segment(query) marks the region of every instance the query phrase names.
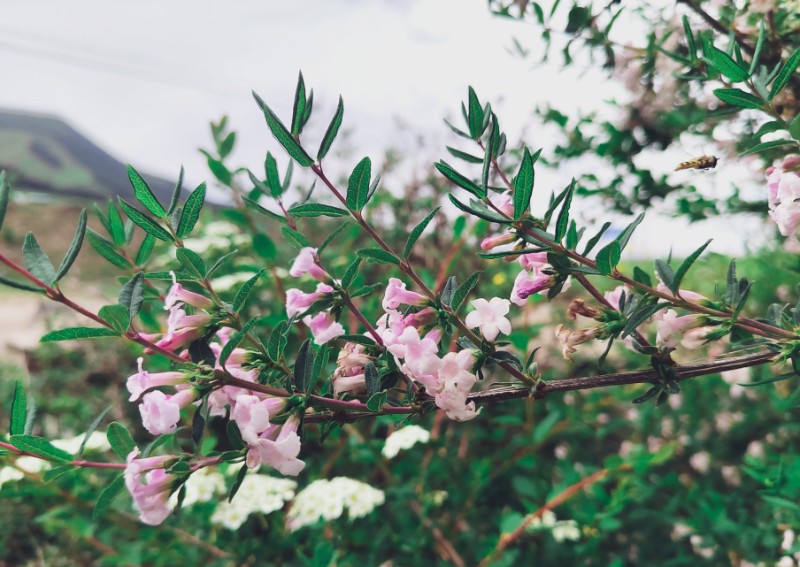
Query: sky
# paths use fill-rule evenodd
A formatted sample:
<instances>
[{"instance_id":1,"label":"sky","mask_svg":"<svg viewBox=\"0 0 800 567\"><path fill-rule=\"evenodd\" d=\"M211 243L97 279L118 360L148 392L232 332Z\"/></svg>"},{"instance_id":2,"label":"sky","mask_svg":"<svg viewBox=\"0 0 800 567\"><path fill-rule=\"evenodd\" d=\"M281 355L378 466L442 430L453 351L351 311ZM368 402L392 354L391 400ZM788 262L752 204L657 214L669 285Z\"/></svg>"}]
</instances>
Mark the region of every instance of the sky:
<instances>
[{"instance_id":1,"label":"sky","mask_svg":"<svg viewBox=\"0 0 800 567\"><path fill-rule=\"evenodd\" d=\"M353 148L352 165L365 154L378 159L387 146L403 147L419 165L445 156L443 145L455 143L441 118L457 116L470 84L483 100L491 100L511 140L525 132L527 144L536 148L548 144L526 128L536 105L555 100L563 108L595 110L620 91L617 86L592 70L537 66L511 53L512 36L535 45L532 26L491 16L484 0L307 0L303 1L245 0L225 3L193 0L119 2L44 0L0 0L0 67L3 71L0 107L58 115L117 158L150 173L173 179L183 164L189 181L195 184L210 177L199 147L211 146L208 123L226 114L239 136L234 162L258 171L269 148L285 166L285 155L274 142L250 93L254 89L287 123L290 119L294 88L299 70L315 94L315 111L305 135L314 149L334 111L339 94L343 95L348 142ZM677 250L691 250L699 232L724 230L724 225L688 228L655 216L642 227L654 234L680 226ZM649 239L648 250L663 251L666 241ZM741 239L722 234L722 248ZM552 177L543 179L560 187L570 181ZM420 138L431 151L418 151L415 139Z\"/></svg>"}]
</instances>

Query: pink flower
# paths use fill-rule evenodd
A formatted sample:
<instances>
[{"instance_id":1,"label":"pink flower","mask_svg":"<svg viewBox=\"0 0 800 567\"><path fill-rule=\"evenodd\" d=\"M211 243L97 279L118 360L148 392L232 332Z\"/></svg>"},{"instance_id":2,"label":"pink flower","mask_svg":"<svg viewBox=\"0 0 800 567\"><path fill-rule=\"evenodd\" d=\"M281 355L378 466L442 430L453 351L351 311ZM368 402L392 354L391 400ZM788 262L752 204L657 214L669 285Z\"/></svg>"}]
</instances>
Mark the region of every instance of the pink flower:
<instances>
[{"instance_id":1,"label":"pink flower","mask_svg":"<svg viewBox=\"0 0 800 567\"><path fill-rule=\"evenodd\" d=\"M312 304L321 299L326 295L332 293L334 288L324 283L318 283L316 291L312 293L305 293L298 289L289 289L286 293L286 304L287 316L290 318L307 310Z\"/></svg>"},{"instance_id":2,"label":"pink flower","mask_svg":"<svg viewBox=\"0 0 800 567\"><path fill-rule=\"evenodd\" d=\"M547 252L537 252L535 253L530 253L521 255L517 258L520 264L525 270L541 269L549 265L547 259Z\"/></svg>"},{"instance_id":3,"label":"pink flower","mask_svg":"<svg viewBox=\"0 0 800 567\"><path fill-rule=\"evenodd\" d=\"M576 352L575 346L589 341L597 337L601 329L600 327L594 327L577 330L571 330L559 324L555 330L557 338L561 344L563 357L568 360L572 361L571 355Z\"/></svg>"},{"instance_id":4,"label":"pink flower","mask_svg":"<svg viewBox=\"0 0 800 567\"><path fill-rule=\"evenodd\" d=\"M409 305L420 306L427 305L429 302L426 297L418 293L406 289L406 284L397 278L390 278L389 283L386 289L382 303L384 311L396 310L401 305Z\"/></svg>"},{"instance_id":5,"label":"pink flower","mask_svg":"<svg viewBox=\"0 0 800 567\"><path fill-rule=\"evenodd\" d=\"M306 247L301 249L290 270L290 275L294 277L299 277L305 274L309 274L315 279L321 282L328 282L331 278L322 267L316 254L316 248Z\"/></svg>"},{"instance_id":6,"label":"pink flower","mask_svg":"<svg viewBox=\"0 0 800 567\"><path fill-rule=\"evenodd\" d=\"M705 326L687 330L685 333L684 331L681 341L681 345L688 350L693 350L698 349L706 345L706 337L713 331L713 327L708 326Z\"/></svg>"},{"instance_id":7,"label":"pink flower","mask_svg":"<svg viewBox=\"0 0 800 567\"><path fill-rule=\"evenodd\" d=\"M387 349L398 359L398 365L403 359L402 370L421 383L428 389L438 389L439 385L436 374L442 361L438 356L438 343L430 338L421 338L417 329L413 327L407 327Z\"/></svg>"},{"instance_id":8,"label":"pink flower","mask_svg":"<svg viewBox=\"0 0 800 567\"><path fill-rule=\"evenodd\" d=\"M363 392L366 388L365 374L363 373L353 375L338 375L334 374L332 381L335 397L339 397L343 393L349 393L353 395Z\"/></svg>"},{"instance_id":9,"label":"pink flower","mask_svg":"<svg viewBox=\"0 0 800 567\"><path fill-rule=\"evenodd\" d=\"M491 250L496 247L514 242L517 238L515 234L511 233L504 233L504 234L488 237L482 240L480 244L480 248L485 251Z\"/></svg>"},{"instance_id":10,"label":"pink flower","mask_svg":"<svg viewBox=\"0 0 800 567\"><path fill-rule=\"evenodd\" d=\"M139 408L143 425L151 434L156 435L170 433L176 430L180 417L180 410L197 399L197 391L192 388L188 388L178 392L174 395L168 396L157 390L151 391L143 396Z\"/></svg>"},{"instance_id":11,"label":"pink flower","mask_svg":"<svg viewBox=\"0 0 800 567\"><path fill-rule=\"evenodd\" d=\"M248 443L255 443L257 439L270 425L270 418L278 416L287 407L287 400L279 398L270 398L262 399L254 395L244 394L236 397L230 417L238 426L243 439Z\"/></svg>"},{"instance_id":12,"label":"pink flower","mask_svg":"<svg viewBox=\"0 0 800 567\"><path fill-rule=\"evenodd\" d=\"M208 310L213 308L213 302L208 298L204 296L184 289L182 285L177 282L174 272L170 272L173 280L173 284L167 294L164 305L164 310L169 310L179 303L187 304L200 309Z\"/></svg>"},{"instance_id":13,"label":"pink flower","mask_svg":"<svg viewBox=\"0 0 800 567\"><path fill-rule=\"evenodd\" d=\"M305 467L305 463L297 458L301 449L301 442L297 432L300 420L295 416L291 416L280 429L275 426L269 430L253 444L250 445L246 461L248 467L253 468L261 464L271 466L282 474L296 477ZM277 432L274 440L270 437Z\"/></svg>"},{"instance_id":14,"label":"pink flower","mask_svg":"<svg viewBox=\"0 0 800 567\"><path fill-rule=\"evenodd\" d=\"M143 357L137 358L138 368L138 372L127 379L126 386L131 395L128 401L134 401L141 396L144 391L150 388L162 386L175 385L183 383L187 380L183 373L179 372L164 372L151 374L143 369Z\"/></svg>"},{"instance_id":15,"label":"pink flower","mask_svg":"<svg viewBox=\"0 0 800 567\"><path fill-rule=\"evenodd\" d=\"M682 317L678 317L677 312L669 308L668 310L660 312L656 315L657 325L657 334L656 343L658 347L662 347L673 348L677 347L681 334L690 329L702 326L705 322L705 319L699 315L687 315Z\"/></svg>"},{"instance_id":16,"label":"pink flower","mask_svg":"<svg viewBox=\"0 0 800 567\"><path fill-rule=\"evenodd\" d=\"M472 370L476 360L472 350L466 349L457 353L453 352L448 353L444 356L438 373L438 377L442 388L436 393L434 399L437 407L445 411L448 418L458 421L465 421L473 419L478 416L474 402L467 403L467 398L477 379Z\"/></svg>"},{"instance_id":17,"label":"pink flower","mask_svg":"<svg viewBox=\"0 0 800 567\"><path fill-rule=\"evenodd\" d=\"M172 306L168 320L168 327L167 331L164 335L156 344L160 347L171 351L186 346L206 333L206 327L211 323L212 317L207 314L187 315L185 311L177 306Z\"/></svg>"},{"instance_id":18,"label":"pink flower","mask_svg":"<svg viewBox=\"0 0 800 567\"><path fill-rule=\"evenodd\" d=\"M131 495L142 522L149 525L159 525L169 516L172 510L169 503L169 497L173 478L165 472L164 467L167 462L176 458L172 456L161 456L142 459L138 458L140 453L138 447L127 456L127 464L124 475L126 487Z\"/></svg>"},{"instance_id":19,"label":"pink flower","mask_svg":"<svg viewBox=\"0 0 800 567\"><path fill-rule=\"evenodd\" d=\"M627 297L630 295L630 291L626 289L626 287L621 285L611 291L605 293L604 297L615 310L620 311L620 300L624 291Z\"/></svg>"},{"instance_id":20,"label":"pink flower","mask_svg":"<svg viewBox=\"0 0 800 567\"><path fill-rule=\"evenodd\" d=\"M337 337L345 334L345 330L341 324L334 320L328 312L322 312L313 317L304 317L303 322L309 327L314 338L314 343L318 345L322 345L332 340Z\"/></svg>"},{"instance_id":21,"label":"pink flower","mask_svg":"<svg viewBox=\"0 0 800 567\"><path fill-rule=\"evenodd\" d=\"M497 209L505 215L513 218L514 212L513 197L512 199L511 191L505 191L501 193L491 193L489 196L489 200L494 206Z\"/></svg>"},{"instance_id":22,"label":"pink flower","mask_svg":"<svg viewBox=\"0 0 800 567\"><path fill-rule=\"evenodd\" d=\"M509 311L510 301L496 297L488 301L482 298L474 300L471 303L475 310L469 313L465 319L465 323L468 328L480 327L480 329L487 341L494 341L500 332L508 334L512 331L511 323L505 316Z\"/></svg>"},{"instance_id":23,"label":"pink flower","mask_svg":"<svg viewBox=\"0 0 800 567\"><path fill-rule=\"evenodd\" d=\"M519 306L524 306L529 296L548 289L555 283L555 277L550 275L545 274L538 270L531 272L524 270L517 275L511 292L510 301Z\"/></svg>"},{"instance_id":24,"label":"pink flower","mask_svg":"<svg viewBox=\"0 0 800 567\"><path fill-rule=\"evenodd\" d=\"M707 301L707 298L701 294L688 290L680 289L679 292L680 297L686 300L691 302L698 303L702 301ZM656 287L657 291L670 296L675 297L671 290L663 283L659 282L659 283Z\"/></svg>"},{"instance_id":25,"label":"pink flower","mask_svg":"<svg viewBox=\"0 0 800 567\"><path fill-rule=\"evenodd\" d=\"M800 204L796 201L800 200L800 177L792 172L786 172L776 167L768 176L768 191L769 215L776 223L782 235L787 236L793 236L800 221Z\"/></svg>"}]
</instances>

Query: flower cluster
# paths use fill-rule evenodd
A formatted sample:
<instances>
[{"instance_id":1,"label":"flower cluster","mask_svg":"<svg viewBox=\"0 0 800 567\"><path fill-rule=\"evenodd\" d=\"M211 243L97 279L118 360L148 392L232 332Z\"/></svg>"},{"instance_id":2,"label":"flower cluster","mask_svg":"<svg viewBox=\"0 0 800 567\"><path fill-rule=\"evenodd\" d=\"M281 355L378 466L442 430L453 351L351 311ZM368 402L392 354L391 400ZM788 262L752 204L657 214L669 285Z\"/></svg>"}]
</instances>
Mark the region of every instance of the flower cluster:
<instances>
[{"instance_id":1,"label":"flower cluster","mask_svg":"<svg viewBox=\"0 0 800 567\"><path fill-rule=\"evenodd\" d=\"M329 480L323 479L314 481L297 494L288 513L287 520L287 527L293 531L305 526L312 525L321 520L329 521L339 518L346 509L350 520L365 516L384 503L385 499L384 492L369 485L347 477L336 477Z\"/></svg>"},{"instance_id":2,"label":"flower cluster","mask_svg":"<svg viewBox=\"0 0 800 567\"><path fill-rule=\"evenodd\" d=\"M232 501L218 504L210 519L212 523L230 530L236 530L244 523L251 514L269 514L283 508L286 503L295 497L296 484L293 480L272 477L267 475L257 474L248 474L244 479Z\"/></svg>"},{"instance_id":3,"label":"flower cluster","mask_svg":"<svg viewBox=\"0 0 800 567\"><path fill-rule=\"evenodd\" d=\"M409 425L393 432L386 440L382 452L383 456L389 459L393 458L398 455L400 451L409 449L418 443L428 443L430 439L430 432L419 426L413 425Z\"/></svg>"},{"instance_id":4,"label":"flower cluster","mask_svg":"<svg viewBox=\"0 0 800 567\"><path fill-rule=\"evenodd\" d=\"M168 474L165 467L177 458L171 455L141 458L138 447L127 456L127 465L124 475L126 486L133 499L135 506L139 513L140 522L150 525L160 525L172 512L173 506L170 502L170 497L174 484L177 479L174 475Z\"/></svg>"},{"instance_id":5,"label":"flower cluster","mask_svg":"<svg viewBox=\"0 0 800 567\"><path fill-rule=\"evenodd\" d=\"M790 156L783 161L780 167L772 167L767 169L769 215L777 225L781 235L794 237L800 218L800 177L795 173L800 167L800 156Z\"/></svg>"},{"instance_id":6,"label":"flower cluster","mask_svg":"<svg viewBox=\"0 0 800 567\"><path fill-rule=\"evenodd\" d=\"M557 542L570 541L576 541L580 539L581 533L577 523L573 520L558 521L554 512L550 510L545 510L541 515L533 519L529 525L529 529L534 530L545 529L550 531L553 537Z\"/></svg>"},{"instance_id":7,"label":"flower cluster","mask_svg":"<svg viewBox=\"0 0 800 567\"><path fill-rule=\"evenodd\" d=\"M315 303L332 297L335 288L328 284L334 281L320 264L315 248L305 247L300 252L296 258L289 272L292 277L300 277L308 274L319 282L314 293L305 293L298 289L289 289L286 293L286 306L287 314L290 318L303 313ZM322 345L340 336L345 334L345 329L336 319L329 310L324 310L314 315L307 315L302 319L313 335L315 344Z\"/></svg>"},{"instance_id":8,"label":"flower cluster","mask_svg":"<svg viewBox=\"0 0 800 567\"><path fill-rule=\"evenodd\" d=\"M541 293L553 287L556 283L556 276L550 272L551 267L547 260L547 252L535 252L537 253L522 254L517 258L522 268L515 279L511 294L510 301L519 306L524 306L530 296ZM564 290L569 286L569 279L565 283Z\"/></svg>"}]
</instances>

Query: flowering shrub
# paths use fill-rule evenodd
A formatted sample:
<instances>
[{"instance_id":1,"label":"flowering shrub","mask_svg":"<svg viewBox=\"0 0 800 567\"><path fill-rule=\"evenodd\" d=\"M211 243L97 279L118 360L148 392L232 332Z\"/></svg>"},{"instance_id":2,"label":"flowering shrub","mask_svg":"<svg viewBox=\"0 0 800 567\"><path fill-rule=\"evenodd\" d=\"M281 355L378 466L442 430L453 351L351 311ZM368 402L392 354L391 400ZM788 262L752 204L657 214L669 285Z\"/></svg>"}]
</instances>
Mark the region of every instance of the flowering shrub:
<instances>
[{"instance_id":1,"label":"flowering shrub","mask_svg":"<svg viewBox=\"0 0 800 567\"><path fill-rule=\"evenodd\" d=\"M426 232L441 214L438 205L412 226L402 227L403 241L385 238L374 211L381 189L370 158L360 160L344 184L330 179L323 165L344 120L341 100L313 158L304 128L314 109L301 74L297 85L291 122L282 120L260 96L254 95L269 130L293 163L281 176L276 158L268 152L263 175L229 167L226 162L236 138L223 124L213 126L216 153L206 152L214 175L231 190L238 207L229 214L233 226L250 237L230 236L259 267L234 290L216 284L221 276L236 282L236 252L216 249L202 237L193 238L205 200L205 183L184 196L180 180L169 204L160 202L133 167L127 170L139 204L119 200L97 214L108 235L87 230L87 213L82 211L73 242L57 269L31 232L24 238L22 263L0 254L8 273L1 283L60 302L94 324L51 331L42 342L121 339L137 347L137 369L126 380L128 402L137 405L143 436L101 413L75 447L34 434L28 391L17 381L11 398L9 435L0 445L12 468L0 475L2 483L21 481L30 458L53 465L48 480L74 467L118 472L95 499L94 522L113 510L115 497L127 491L142 523L158 527L182 509L213 505L209 522L230 531L284 508L287 533L343 517L356 522L387 502L386 492L350 477L320 478L301 488L299 477L310 469L309 457L341 430L363 421L418 420L436 414L433 433L409 424L389 435L381 453L400 462L400 451L438 439L443 420L472 423L489 431L504 418L500 408L593 390L636 385L635 403L679 408L683 381L723 373L745 382L750 368L759 375L749 386L788 381L800 372L800 304L752 305L753 286L732 261L713 292L685 289L709 241L681 261L658 259L650 271L622 259L645 215L641 214L611 237L611 222L589 227L574 211L572 202L593 189L575 178L549 196L535 184L535 170L543 154L522 144L512 149L494 111L469 88L462 126L450 126L472 148L448 150L467 165L457 168L442 160L434 167L448 185L447 199L479 238L455 240L449 259L471 244L483 269L457 274L426 245ZM667 49L688 51L684 64L704 69L703 84L719 82L713 94L730 106L758 111L793 138L754 144L749 153L781 149L782 161L766 171L767 212L783 236L794 240L798 223L797 119L785 120L773 102L793 89L800 53L763 55L767 32L762 24L752 53L735 33L727 52L715 47L710 31L698 42L687 22L684 47L673 34ZM553 509L590 486L612 477L631 486L678 451L676 442L651 436L636 443L627 440L599 469L561 479L559 490L524 514L502 512L500 538L476 549L485 564L515 558L505 550L524 537L546 530L558 544L615 527L611 501L592 528L593 518L557 520ZM94 250L125 273L117 302L94 313L67 296L59 284L77 258L86 235ZM790 509L797 488L774 478L774 470L753 443L746 474L765 487L767 502ZM446 505L448 490L436 490L409 506L435 540L442 558L465 563L424 510ZM562 318L530 341L529 309L567 293L571 296ZM294 167L315 178L321 188L287 207ZM566 359L597 358L575 375L563 377L564 362L538 350L549 341ZM102 425L117 460L86 460L82 453L104 449L93 441ZM553 412L525 432L540 444L561 417ZM594 30L596 19L573 6L569 31ZM710 547L690 529L673 535L674 541L686 537L702 558ZM687 460L697 472L709 471L709 453L698 452ZM0 224L9 202L9 184L0 176ZM315 474L327 477L337 458L333 448L329 463L316 463ZM575 447L553 447L555 459L578 456ZM720 412L718 429L730 429L740 419ZM290 258L272 241L278 237L295 249ZM525 477L516 489L530 495L538 492ZM659 120L666 108L652 109L648 120ZM495 435L491 446L514 442ZM137 231L144 235L138 247L131 244ZM786 558L797 551L785 542ZM725 473L734 484L738 470Z\"/></svg>"}]
</instances>

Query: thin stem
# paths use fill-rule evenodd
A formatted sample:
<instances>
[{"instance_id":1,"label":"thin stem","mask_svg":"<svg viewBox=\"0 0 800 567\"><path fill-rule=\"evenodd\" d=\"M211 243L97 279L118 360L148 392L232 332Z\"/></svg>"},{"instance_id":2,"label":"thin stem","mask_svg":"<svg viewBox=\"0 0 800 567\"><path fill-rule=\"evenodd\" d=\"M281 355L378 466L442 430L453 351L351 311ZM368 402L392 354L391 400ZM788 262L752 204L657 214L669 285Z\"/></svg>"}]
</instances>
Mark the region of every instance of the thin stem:
<instances>
[{"instance_id":1,"label":"thin stem","mask_svg":"<svg viewBox=\"0 0 800 567\"><path fill-rule=\"evenodd\" d=\"M115 463L99 462L83 460L73 460L62 464L67 464L73 466L85 468L106 469L125 469L127 465L124 463ZM60 463L60 461L56 461L34 453L22 450L11 444L0 441L0 447L21 456L27 456L50 462L56 462Z\"/></svg>"}]
</instances>

